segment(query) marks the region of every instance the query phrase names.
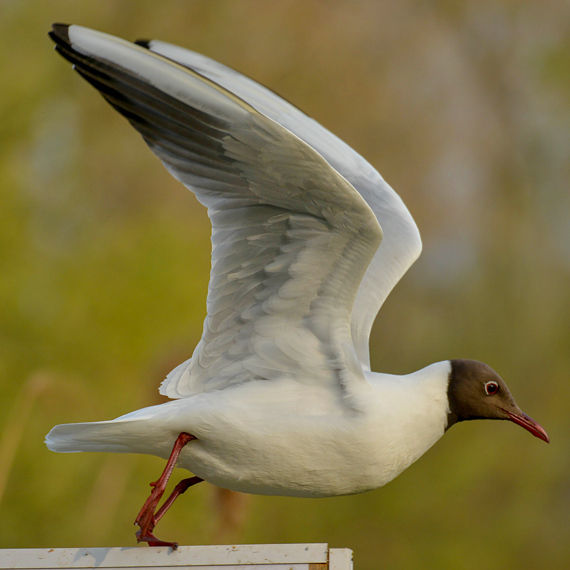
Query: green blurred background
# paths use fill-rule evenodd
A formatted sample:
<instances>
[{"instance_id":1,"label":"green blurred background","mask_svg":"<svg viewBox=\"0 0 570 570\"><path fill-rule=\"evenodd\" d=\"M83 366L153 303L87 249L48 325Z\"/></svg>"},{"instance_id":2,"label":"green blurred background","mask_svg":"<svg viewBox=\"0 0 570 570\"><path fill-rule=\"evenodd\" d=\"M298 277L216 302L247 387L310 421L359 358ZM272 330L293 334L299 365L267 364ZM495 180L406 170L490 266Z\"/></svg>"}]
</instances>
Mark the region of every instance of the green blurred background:
<instances>
[{"instance_id":1,"label":"green blurred background","mask_svg":"<svg viewBox=\"0 0 570 570\"><path fill-rule=\"evenodd\" d=\"M386 302L370 338L374 370L404 374L446 358L475 358L489 363L505 378L521 408L545 426L553 442L548 446L508 422L470 422L453 428L432 450L387 487L364 495L322 501L224 494L205 484L186 493L160 525L158 536L188 544L227 542L322 542L354 549L356 569L526 569L570 567L570 172L570 3L564 0L323 2L315 1L41 1L1 0L0 5L0 431L0 548L134 545L134 518L164 464L158 458L123 455L57 455L43 447L44 434L57 423L107 419L163 400L156 389L167 372L190 355L201 334L209 267L209 221L192 195L166 173L135 131L55 53L46 35L52 22L78 23L130 39L158 38L199 51L257 79L300 107L364 155L401 195L418 223L424 239L424 253Z\"/></svg>"}]
</instances>

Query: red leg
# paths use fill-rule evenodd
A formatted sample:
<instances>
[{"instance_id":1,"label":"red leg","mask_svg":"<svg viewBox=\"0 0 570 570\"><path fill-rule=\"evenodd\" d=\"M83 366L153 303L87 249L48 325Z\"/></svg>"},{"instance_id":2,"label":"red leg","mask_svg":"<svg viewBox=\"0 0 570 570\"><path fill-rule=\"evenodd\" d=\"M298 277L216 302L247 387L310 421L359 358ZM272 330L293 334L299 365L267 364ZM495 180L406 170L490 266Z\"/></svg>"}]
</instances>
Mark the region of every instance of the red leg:
<instances>
[{"instance_id":1,"label":"red leg","mask_svg":"<svg viewBox=\"0 0 570 570\"><path fill-rule=\"evenodd\" d=\"M153 528L159 519L155 520L154 513L167 485L168 481L177 461L181 451L184 446L191 441L198 438L190 434L186 433L181 433L178 437L162 474L159 479L151 484L153 488L151 494L144 504L135 521L141 530L137 532L137 542L146 541L152 546L171 546L176 549L176 543L168 543L158 540L152 533ZM177 496L186 490L187 486L183 491L179 492L170 502L166 508L161 513L159 518L161 518Z\"/></svg>"},{"instance_id":2,"label":"red leg","mask_svg":"<svg viewBox=\"0 0 570 570\"><path fill-rule=\"evenodd\" d=\"M146 541L151 546L171 546L175 551L179 545L175 542L165 542L158 539L152 534L155 526L164 515L178 497L178 496L182 494L190 487L204 480L196 476L182 480L179 482L171 494L162 506L152 518L145 535L143 537L141 531L137 531L137 541Z\"/></svg>"},{"instance_id":3,"label":"red leg","mask_svg":"<svg viewBox=\"0 0 570 570\"><path fill-rule=\"evenodd\" d=\"M153 517L153 527L157 524L178 497L182 494L190 487L198 483L204 481L200 477L195 476L185 479L179 482L171 494L162 506Z\"/></svg>"}]
</instances>

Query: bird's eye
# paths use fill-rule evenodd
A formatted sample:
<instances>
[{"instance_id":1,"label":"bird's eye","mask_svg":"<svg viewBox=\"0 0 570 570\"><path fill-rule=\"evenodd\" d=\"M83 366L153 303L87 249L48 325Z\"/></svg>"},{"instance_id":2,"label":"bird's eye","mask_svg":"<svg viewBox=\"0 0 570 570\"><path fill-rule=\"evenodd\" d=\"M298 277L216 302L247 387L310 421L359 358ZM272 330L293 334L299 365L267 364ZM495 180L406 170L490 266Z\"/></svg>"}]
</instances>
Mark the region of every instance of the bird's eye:
<instances>
[{"instance_id":1,"label":"bird's eye","mask_svg":"<svg viewBox=\"0 0 570 570\"><path fill-rule=\"evenodd\" d=\"M485 383L485 390L487 394L488 395L492 395L496 394L499 390L499 386L496 382L492 381Z\"/></svg>"}]
</instances>

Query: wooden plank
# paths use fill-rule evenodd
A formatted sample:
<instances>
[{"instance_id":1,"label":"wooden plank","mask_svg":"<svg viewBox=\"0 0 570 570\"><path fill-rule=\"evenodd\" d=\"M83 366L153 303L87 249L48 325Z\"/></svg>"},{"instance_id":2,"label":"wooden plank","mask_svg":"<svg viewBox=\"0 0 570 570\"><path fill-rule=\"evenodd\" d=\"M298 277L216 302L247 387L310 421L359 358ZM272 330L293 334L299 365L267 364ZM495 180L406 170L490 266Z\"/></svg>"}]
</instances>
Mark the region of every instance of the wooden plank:
<instances>
[{"instance_id":1,"label":"wooden plank","mask_svg":"<svg viewBox=\"0 0 570 570\"><path fill-rule=\"evenodd\" d=\"M347 548L330 548L329 551L329 566L328 570L353 570L353 561L352 550Z\"/></svg>"},{"instance_id":2,"label":"wooden plank","mask_svg":"<svg viewBox=\"0 0 570 570\"><path fill-rule=\"evenodd\" d=\"M189 567L194 569L203 566L231 566L250 565L248 570L252 570L251 565L286 564L287 565L317 563L328 563L328 544L285 544L278 545L180 546L177 551L166 547L153 548L143 547L118 548L42 549L10 549L0 550L0 568L28 569L55 568L90 568L94 567L107 569L122 568L157 568Z\"/></svg>"}]
</instances>

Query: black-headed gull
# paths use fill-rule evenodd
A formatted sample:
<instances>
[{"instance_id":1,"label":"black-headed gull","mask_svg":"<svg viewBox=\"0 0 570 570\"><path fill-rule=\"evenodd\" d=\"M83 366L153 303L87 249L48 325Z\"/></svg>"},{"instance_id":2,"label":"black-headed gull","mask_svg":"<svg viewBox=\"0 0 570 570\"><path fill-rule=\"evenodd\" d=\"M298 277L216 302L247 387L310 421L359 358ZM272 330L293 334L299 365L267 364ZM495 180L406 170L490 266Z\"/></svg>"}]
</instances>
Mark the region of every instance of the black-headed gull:
<instances>
[{"instance_id":1,"label":"black-headed gull","mask_svg":"<svg viewBox=\"0 0 570 570\"><path fill-rule=\"evenodd\" d=\"M489 366L473 360L446 360L401 377L370 371L368 339L375 316L390 291L422 251L418 229L403 202L370 164L327 130L269 90L225 66L182 48L158 41L130 42L79 26L56 24L50 34L59 53L135 127L172 175L188 187L207 208L212 224L212 265L203 335L191 358L170 373L159 389L174 401L133 412L110 421L55 426L45 439L49 449L60 452L90 451L143 453L168 458L167 466L137 518L138 538L152 545L177 545L156 539L153 528L179 494L202 479L228 489L249 493L306 497L321 497L359 493L385 485L426 452L455 422L473 419L509 419L548 443L546 431L519 409L502 379ZM178 464L196 475L182 481L160 509L156 510L173 467Z\"/></svg>"}]
</instances>

